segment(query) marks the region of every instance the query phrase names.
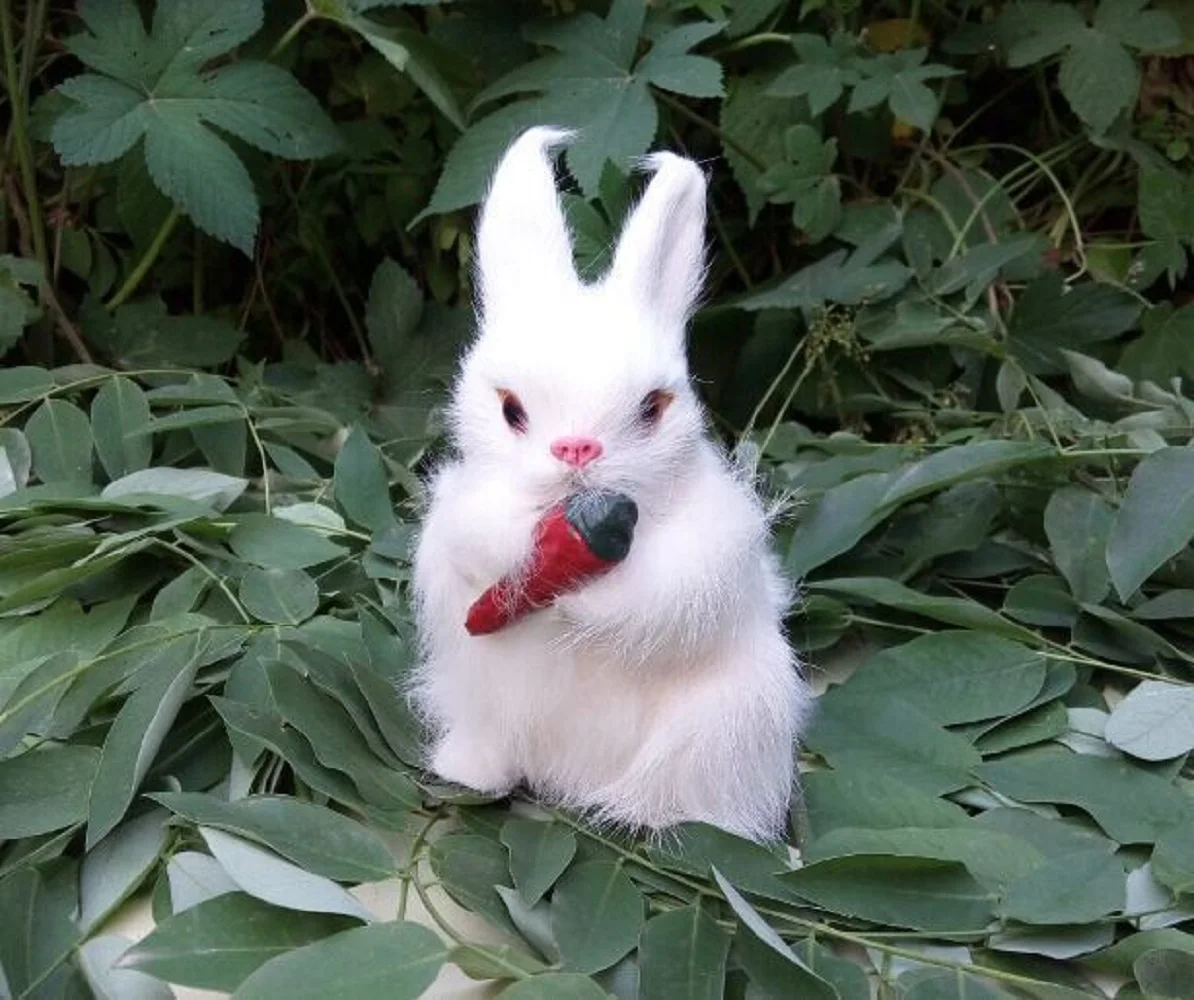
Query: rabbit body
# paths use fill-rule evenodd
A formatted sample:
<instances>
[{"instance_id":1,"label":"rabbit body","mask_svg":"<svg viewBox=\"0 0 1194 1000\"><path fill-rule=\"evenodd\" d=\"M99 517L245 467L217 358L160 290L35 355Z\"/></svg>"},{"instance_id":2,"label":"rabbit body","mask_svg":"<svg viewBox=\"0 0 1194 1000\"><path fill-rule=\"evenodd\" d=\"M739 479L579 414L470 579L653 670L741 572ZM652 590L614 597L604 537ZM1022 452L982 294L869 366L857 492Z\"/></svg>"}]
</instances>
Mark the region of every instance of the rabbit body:
<instances>
[{"instance_id":1,"label":"rabbit body","mask_svg":"<svg viewBox=\"0 0 1194 1000\"><path fill-rule=\"evenodd\" d=\"M769 520L751 484L732 469L705 433L701 410L688 379L683 333L702 279L705 178L695 163L664 153L650 159L655 175L624 229L609 272L599 283L584 284L573 271L570 239L559 205L548 151L566 135L542 127L524 133L501 160L479 226L480 333L466 357L452 397L450 420L457 455L434 476L413 569L422 656L411 694L433 731L427 765L443 779L498 795L524 781L541 796L610 823L657 830L685 821L704 821L753 839L781 833L793 782L794 743L809 697L781 628L791 594L769 550ZM496 634L473 638L463 628L468 609L482 591L528 559L535 525L549 506L585 487L618 490L637 501L640 516L628 557L612 571ZM559 442L592 441L595 460L579 459Z\"/></svg>"}]
</instances>

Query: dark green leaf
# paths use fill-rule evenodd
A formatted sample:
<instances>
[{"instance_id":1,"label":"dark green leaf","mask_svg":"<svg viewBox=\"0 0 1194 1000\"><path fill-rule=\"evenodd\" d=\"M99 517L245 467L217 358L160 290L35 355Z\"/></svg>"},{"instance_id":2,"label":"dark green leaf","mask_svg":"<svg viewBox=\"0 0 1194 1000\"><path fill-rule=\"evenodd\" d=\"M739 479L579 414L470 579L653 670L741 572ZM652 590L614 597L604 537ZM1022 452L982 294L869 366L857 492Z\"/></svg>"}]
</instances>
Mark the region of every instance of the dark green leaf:
<instances>
[{"instance_id":1,"label":"dark green leaf","mask_svg":"<svg viewBox=\"0 0 1194 1000\"><path fill-rule=\"evenodd\" d=\"M1151 1000L1194 1000L1194 956L1180 951L1158 949L1144 953L1133 964L1133 971L1142 991Z\"/></svg>"},{"instance_id":2,"label":"dark green leaf","mask_svg":"<svg viewBox=\"0 0 1194 1000\"><path fill-rule=\"evenodd\" d=\"M110 479L116 479L147 467L152 458L152 441L140 433L148 424L151 418L150 408L144 393L136 383L125 377L118 376L107 381L94 398L91 408L91 420L97 454Z\"/></svg>"},{"instance_id":3,"label":"dark green leaf","mask_svg":"<svg viewBox=\"0 0 1194 1000\"><path fill-rule=\"evenodd\" d=\"M0 840L13 840L55 831L81 822L86 818L88 798L100 757L99 751L90 746L78 745L58 746L50 745L0 762Z\"/></svg>"},{"instance_id":4,"label":"dark green leaf","mask_svg":"<svg viewBox=\"0 0 1194 1000\"><path fill-rule=\"evenodd\" d=\"M396 867L394 859L382 840L361 824L324 806L278 795L255 795L227 802L210 795L187 793L157 793L151 797L174 812L196 824L225 830L265 845L310 872L341 881L356 882L376 881L392 876Z\"/></svg>"},{"instance_id":5,"label":"dark green leaf","mask_svg":"<svg viewBox=\"0 0 1194 1000\"><path fill-rule=\"evenodd\" d=\"M385 472L379 453L361 428L354 428L345 441L335 461L334 487L337 502L348 518L363 527L376 532L384 531L395 523L395 519Z\"/></svg>"},{"instance_id":6,"label":"dark green leaf","mask_svg":"<svg viewBox=\"0 0 1194 1000\"><path fill-rule=\"evenodd\" d=\"M1026 923L1053 925L1090 923L1115 911L1122 910L1125 904L1126 876L1121 861L1103 851L1090 851L1085 853L1062 856L1028 873L1008 887L1001 908L1003 916Z\"/></svg>"},{"instance_id":7,"label":"dark green leaf","mask_svg":"<svg viewBox=\"0 0 1194 1000\"><path fill-rule=\"evenodd\" d=\"M865 769L836 768L809 772L802 777L803 799L812 838L818 838L838 828L890 829L903 827L944 828L964 825L968 819L965 811L951 802L937 798Z\"/></svg>"},{"instance_id":8,"label":"dark green leaf","mask_svg":"<svg viewBox=\"0 0 1194 1000\"><path fill-rule=\"evenodd\" d=\"M552 925L565 968L586 973L592 973L610 967L634 948L645 919L644 899L618 863L592 861L579 864L569 870L557 885L552 898Z\"/></svg>"},{"instance_id":9,"label":"dark green leaf","mask_svg":"<svg viewBox=\"0 0 1194 1000\"><path fill-rule=\"evenodd\" d=\"M276 956L353 927L356 922L348 917L319 913L306 913L274 907L239 892L222 895L198 904L160 924L126 954L120 964L184 986L232 992L258 968Z\"/></svg>"},{"instance_id":10,"label":"dark green leaf","mask_svg":"<svg viewBox=\"0 0 1194 1000\"><path fill-rule=\"evenodd\" d=\"M994 898L959 863L931 861L878 855L848 857L817 862L783 876L784 882L799 896L831 912L893 926L929 931L972 932L982 931L994 916Z\"/></svg>"},{"instance_id":11,"label":"dark green leaf","mask_svg":"<svg viewBox=\"0 0 1194 1000\"><path fill-rule=\"evenodd\" d=\"M297 625L314 615L318 608L320 597L317 586L308 574L299 569L284 569L251 567L245 572L240 584L239 597L246 610L259 620L267 623L285 625Z\"/></svg>"},{"instance_id":12,"label":"dark green leaf","mask_svg":"<svg viewBox=\"0 0 1194 1000\"><path fill-rule=\"evenodd\" d=\"M119 822L127 810L187 698L199 664L200 642L193 634L186 641L169 645L143 669L141 685L124 703L105 739L99 764L91 789L86 842L89 849L103 839Z\"/></svg>"},{"instance_id":13,"label":"dark green leaf","mask_svg":"<svg viewBox=\"0 0 1194 1000\"><path fill-rule=\"evenodd\" d=\"M57 399L47 399L28 420L25 431L32 452L33 470L43 483L72 482L89 484L92 479L92 450L93 444L91 424L84 412L69 402Z\"/></svg>"},{"instance_id":14,"label":"dark green leaf","mask_svg":"<svg viewBox=\"0 0 1194 1000\"><path fill-rule=\"evenodd\" d=\"M510 869L514 882L526 903L532 906L547 892L569 865L576 853L576 839L574 834L563 825L512 818L503 825L500 839L510 852Z\"/></svg>"},{"instance_id":15,"label":"dark green leaf","mask_svg":"<svg viewBox=\"0 0 1194 1000\"><path fill-rule=\"evenodd\" d=\"M303 569L344 556L348 551L317 531L282 519L263 514L246 514L238 517L228 541L230 548L245 561L268 569L291 570Z\"/></svg>"},{"instance_id":16,"label":"dark green leaf","mask_svg":"<svg viewBox=\"0 0 1194 1000\"><path fill-rule=\"evenodd\" d=\"M715 920L696 903L652 918L643 927L639 943L640 978L639 995L643 1000L720 1000L724 994L726 963L730 940Z\"/></svg>"},{"instance_id":17,"label":"dark green leaf","mask_svg":"<svg viewBox=\"0 0 1194 1000\"><path fill-rule=\"evenodd\" d=\"M610 995L603 990L589 977L577 974L563 973L549 973L518 982L502 992L503 1000L610 1000Z\"/></svg>"}]
</instances>

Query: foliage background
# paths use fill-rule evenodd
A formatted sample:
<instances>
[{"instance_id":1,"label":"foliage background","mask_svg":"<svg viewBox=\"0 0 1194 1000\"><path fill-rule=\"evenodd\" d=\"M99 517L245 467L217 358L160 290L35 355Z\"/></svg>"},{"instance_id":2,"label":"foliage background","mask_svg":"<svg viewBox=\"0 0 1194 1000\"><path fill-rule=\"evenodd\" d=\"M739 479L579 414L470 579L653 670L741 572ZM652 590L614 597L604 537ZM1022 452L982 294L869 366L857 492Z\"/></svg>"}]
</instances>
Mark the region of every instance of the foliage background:
<instances>
[{"instance_id":1,"label":"foliage background","mask_svg":"<svg viewBox=\"0 0 1194 1000\"><path fill-rule=\"evenodd\" d=\"M1194 997L1194 818L1186 757L1194 746L1194 400L1194 315L1187 259L1194 240L1194 9L1184 0L1001 3L996 0L693 0L428 4L395 0L87 0L2 2L5 108L0 273L0 997L163 997L171 982L252 997L419 996L447 961L519 998L601 997L1030 998ZM471 211L506 140L542 120L583 129L565 158L579 266L597 272L638 183L627 167L655 145L684 150L710 169L712 274L691 350L716 430L771 491L803 499L775 541L806 590L789 630L816 672L862 657L862 667L825 695L801 753L805 790L793 810L791 849L757 847L695 825L662 844L639 844L526 801L490 803L429 782L415 767L419 731L396 691L412 657L406 579L420 474L441 446L437 404L469 325ZM435 883L510 937L500 948L406 923L406 899ZM158 930L131 950L104 922L137 890L150 891ZM392 921L367 915L344 887L396 875L404 886ZM413 851L395 857L384 831L414 833Z\"/></svg>"}]
</instances>

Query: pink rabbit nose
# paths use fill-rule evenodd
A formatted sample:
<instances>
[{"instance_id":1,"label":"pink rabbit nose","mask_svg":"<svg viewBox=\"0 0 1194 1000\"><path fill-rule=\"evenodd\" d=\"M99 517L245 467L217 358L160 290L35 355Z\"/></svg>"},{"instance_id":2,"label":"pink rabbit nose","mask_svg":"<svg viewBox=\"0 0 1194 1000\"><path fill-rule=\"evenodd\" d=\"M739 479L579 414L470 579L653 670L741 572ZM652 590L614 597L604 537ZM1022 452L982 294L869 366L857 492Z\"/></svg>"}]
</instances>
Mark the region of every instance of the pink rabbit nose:
<instances>
[{"instance_id":1,"label":"pink rabbit nose","mask_svg":"<svg viewBox=\"0 0 1194 1000\"><path fill-rule=\"evenodd\" d=\"M574 436L560 438L554 441L550 447L552 455L562 462L577 468L582 468L599 457L603 452L603 445L594 438Z\"/></svg>"}]
</instances>

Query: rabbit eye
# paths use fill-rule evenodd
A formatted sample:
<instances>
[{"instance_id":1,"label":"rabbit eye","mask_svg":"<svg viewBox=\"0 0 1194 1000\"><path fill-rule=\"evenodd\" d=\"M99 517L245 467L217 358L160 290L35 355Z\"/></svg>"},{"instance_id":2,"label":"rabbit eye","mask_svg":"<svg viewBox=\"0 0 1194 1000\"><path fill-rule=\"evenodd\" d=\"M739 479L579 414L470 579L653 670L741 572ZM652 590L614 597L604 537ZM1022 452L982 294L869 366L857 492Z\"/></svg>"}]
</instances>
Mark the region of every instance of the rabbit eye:
<instances>
[{"instance_id":1,"label":"rabbit eye","mask_svg":"<svg viewBox=\"0 0 1194 1000\"><path fill-rule=\"evenodd\" d=\"M498 394L501 401L503 417L511 429L517 433L525 433L527 426L527 414L518 397L513 393L507 390L501 389Z\"/></svg>"},{"instance_id":2,"label":"rabbit eye","mask_svg":"<svg viewBox=\"0 0 1194 1000\"><path fill-rule=\"evenodd\" d=\"M667 408L673 400L673 394L663 389L655 389L645 395L639 405L638 419L641 424L647 427L653 427L658 424Z\"/></svg>"}]
</instances>

